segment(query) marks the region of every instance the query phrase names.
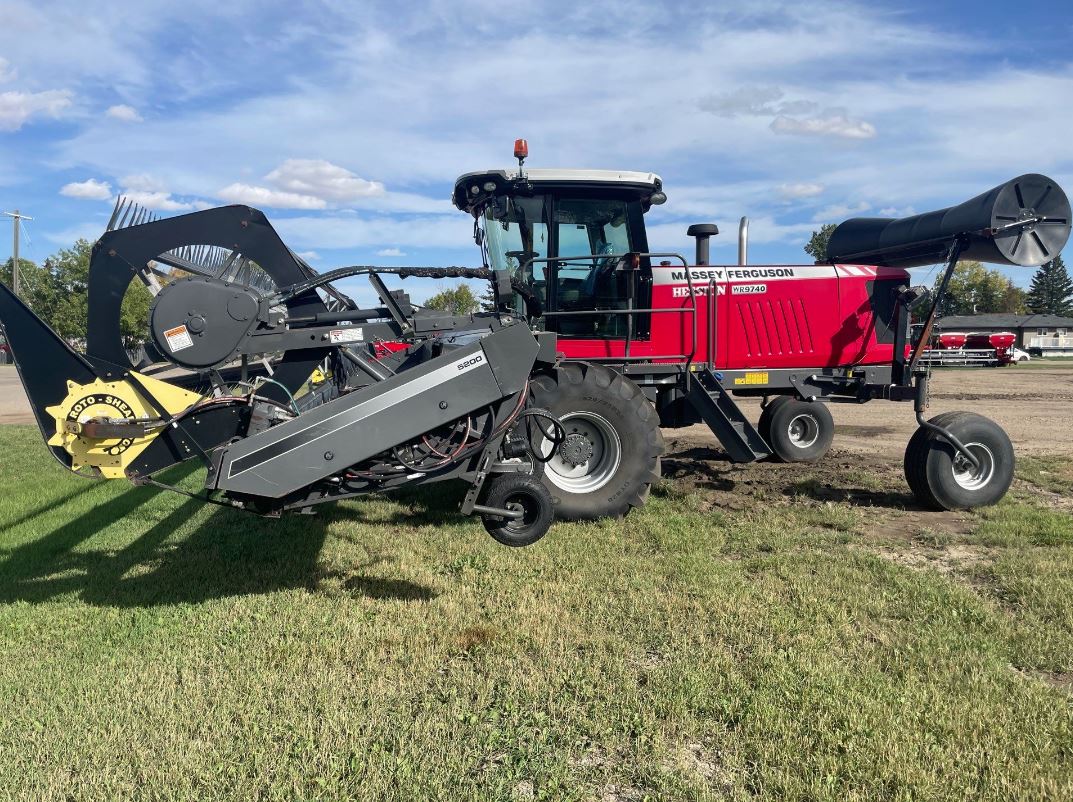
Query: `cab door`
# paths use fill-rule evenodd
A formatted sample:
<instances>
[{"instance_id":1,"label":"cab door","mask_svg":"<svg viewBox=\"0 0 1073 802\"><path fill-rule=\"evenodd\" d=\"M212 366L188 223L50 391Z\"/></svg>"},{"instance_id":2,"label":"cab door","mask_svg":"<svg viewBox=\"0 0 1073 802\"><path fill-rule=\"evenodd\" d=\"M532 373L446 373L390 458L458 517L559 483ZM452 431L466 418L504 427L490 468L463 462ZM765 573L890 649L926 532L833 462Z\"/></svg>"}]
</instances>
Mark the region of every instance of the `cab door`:
<instances>
[{"instance_id":1,"label":"cab door","mask_svg":"<svg viewBox=\"0 0 1073 802\"><path fill-rule=\"evenodd\" d=\"M627 254L647 251L639 202L611 198L603 199L565 197L557 199L553 214L552 246L556 255L548 280L548 328L559 333L560 348L568 357L585 358L622 357L629 339L631 355L644 356L650 351L649 314L626 315L629 310L649 308L651 300L651 269L646 258L635 263L621 258Z\"/></svg>"}]
</instances>

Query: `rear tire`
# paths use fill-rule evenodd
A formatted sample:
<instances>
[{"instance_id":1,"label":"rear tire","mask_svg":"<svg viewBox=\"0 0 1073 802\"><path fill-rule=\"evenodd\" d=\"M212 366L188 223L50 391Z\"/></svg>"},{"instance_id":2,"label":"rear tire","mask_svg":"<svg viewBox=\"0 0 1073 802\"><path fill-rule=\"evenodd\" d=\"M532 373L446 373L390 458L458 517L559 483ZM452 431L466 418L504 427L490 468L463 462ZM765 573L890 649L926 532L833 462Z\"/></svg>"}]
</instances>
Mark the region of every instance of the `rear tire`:
<instances>
[{"instance_id":1,"label":"rear tire","mask_svg":"<svg viewBox=\"0 0 1073 802\"><path fill-rule=\"evenodd\" d=\"M656 410L635 383L606 367L584 363L565 363L553 371L534 378L530 386L534 404L554 414L563 423L567 438L543 467L541 478L554 500L556 517L567 520L585 520L606 517L618 517L645 503L652 484L660 478L660 458L665 447ZM551 453L551 443L544 440L537 446L545 456Z\"/></svg>"},{"instance_id":2,"label":"rear tire","mask_svg":"<svg viewBox=\"0 0 1073 802\"><path fill-rule=\"evenodd\" d=\"M770 405L765 412L770 411L766 439L777 460L790 463L816 462L828 453L833 440L834 424L831 414L824 402L808 402L788 397L784 403Z\"/></svg>"},{"instance_id":3,"label":"rear tire","mask_svg":"<svg viewBox=\"0 0 1073 802\"><path fill-rule=\"evenodd\" d=\"M925 507L938 510L968 509L995 504L1006 494L1012 482L1015 468L1015 455L1009 437L999 425L987 418L970 412L950 412L933 417L929 422L943 427L964 444L981 462L980 469L975 468L941 435L923 427L917 429L906 448L904 466L906 480L918 502Z\"/></svg>"}]
</instances>

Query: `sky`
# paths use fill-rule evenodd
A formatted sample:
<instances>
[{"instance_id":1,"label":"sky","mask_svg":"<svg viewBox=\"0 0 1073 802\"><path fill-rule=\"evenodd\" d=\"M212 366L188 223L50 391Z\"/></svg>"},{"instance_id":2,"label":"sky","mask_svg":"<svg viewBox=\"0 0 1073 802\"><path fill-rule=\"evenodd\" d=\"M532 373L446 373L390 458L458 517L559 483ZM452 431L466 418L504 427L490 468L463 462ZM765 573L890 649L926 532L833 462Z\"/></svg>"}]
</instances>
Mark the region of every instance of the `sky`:
<instances>
[{"instance_id":1,"label":"sky","mask_svg":"<svg viewBox=\"0 0 1073 802\"><path fill-rule=\"evenodd\" d=\"M651 248L690 253L689 223L716 222L724 233L713 240L712 262L735 262L737 220L751 217L751 263L807 263L802 247L818 225L857 216L902 216L955 204L1024 172L1047 173L1073 192L1073 4L1066 2L753 2L735 3L430 1L405 3L251 0L118 3L0 0L0 210L30 214L21 254L38 261L82 236L92 242L102 233L118 193L167 216L233 202L262 208L290 246L320 271L347 264L479 265L470 219L449 204L453 181L467 171L511 166L514 138L529 140L529 167L577 167L651 171L662 175L668 202L647 215ZM433 281L408 279L403 285L418 302L438 287ZM359 303L373 300L365 284L346 284ZM1020 285L1028 284L1031 268L1005 270ZM0 258L10 253L9 235L0 227Z\"/></svg>"}]
</instances>

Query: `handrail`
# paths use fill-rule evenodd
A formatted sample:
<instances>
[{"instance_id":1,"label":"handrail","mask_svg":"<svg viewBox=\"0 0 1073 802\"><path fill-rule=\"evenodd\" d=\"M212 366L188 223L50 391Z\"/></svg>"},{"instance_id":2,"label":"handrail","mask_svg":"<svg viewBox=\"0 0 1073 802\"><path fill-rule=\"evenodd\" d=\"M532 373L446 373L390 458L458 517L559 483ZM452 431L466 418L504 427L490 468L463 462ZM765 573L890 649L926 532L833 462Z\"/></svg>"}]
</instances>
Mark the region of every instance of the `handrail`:
<instances>
[{"instance_id":1,"label":"handrail","mask_svg":"<svg viewBox=\"0 0 1073 802\"><path fill-rule=\"evenodd\" d=\"M519 267L520 271L537 263L545 263L557 269L560 262L592 261L595 265L597 259L617 258L621 261L628 258L639 263L639 259L672 258L680 261L685 273L688 290L689 305L678 308L632 308L632 298L627 297L628 309L603 310L599 309L544 312L541 317L563 317L589 315L625 315L627 320L627 335L624 357L611 356L606 360L637 361L674 360L686 360L685 371L689 372L696 353L699 339L697 297L693 287L692 276L687 260L676 252L630 252L620 256L599 254L559 257L537 257L522 262ZM692 322L690 347L686 354L654 354L637 357L629 355L635 315L657 313L689 314ZM633 273L638 268L631 266L625 270ZM616 266L616 271L623 269Z\"/></svg>"}]
</instances>

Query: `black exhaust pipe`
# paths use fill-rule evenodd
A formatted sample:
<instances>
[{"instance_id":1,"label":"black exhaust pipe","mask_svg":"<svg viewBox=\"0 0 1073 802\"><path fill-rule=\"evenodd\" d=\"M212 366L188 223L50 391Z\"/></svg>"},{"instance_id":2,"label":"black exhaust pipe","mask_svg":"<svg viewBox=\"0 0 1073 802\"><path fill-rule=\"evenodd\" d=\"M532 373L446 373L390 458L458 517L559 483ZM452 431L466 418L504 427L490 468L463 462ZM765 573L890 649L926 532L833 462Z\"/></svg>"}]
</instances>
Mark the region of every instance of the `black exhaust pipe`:
<instances>
[{"instance_id":1,"label":"black exhaust pipe","mask_svg":"<svg viewBox=\"0 0 1073 802\"><path fill-rule=\"evenodd\" d=\"M1017 266L1037 266L1058 256L1070 235L1071 209L1067 195L1054 180L1039 174L1027 174L1013 179L959 205L900 219L880 218L854 218L841 223L831 235L827 250L827 261L833 263L854 263L905 268L930 265L944 260L954 240L960 237L966 240L961 259Z\"/></svg>"}]
</instances>

